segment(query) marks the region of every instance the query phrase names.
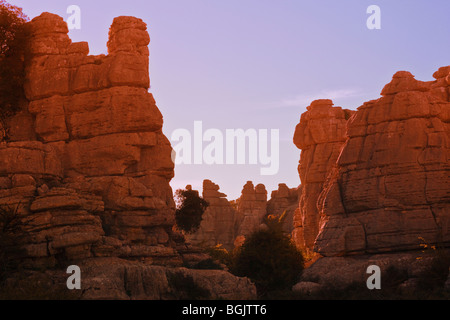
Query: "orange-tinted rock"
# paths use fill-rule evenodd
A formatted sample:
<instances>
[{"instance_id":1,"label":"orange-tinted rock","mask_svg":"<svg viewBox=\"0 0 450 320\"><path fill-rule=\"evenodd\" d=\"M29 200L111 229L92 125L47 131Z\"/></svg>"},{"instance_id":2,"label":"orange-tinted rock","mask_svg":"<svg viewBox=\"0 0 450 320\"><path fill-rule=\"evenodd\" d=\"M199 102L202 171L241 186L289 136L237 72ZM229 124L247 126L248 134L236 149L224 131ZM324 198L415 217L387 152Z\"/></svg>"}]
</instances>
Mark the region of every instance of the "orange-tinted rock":
<instances>
[{"instance_id":1,"label":"orange-tinted rock","mask_svg":"<svg viewBox=\"0 0 450 320\"><path fill-rule=\"evenodd\" d=\"M325 181L340 153L341 148L346 139L346 127L347 121L353 113L353 111L343 109L339 107L333 107L332 100L318 100L311 103L307 110L301 117L300 123L297 125L294 136L294 142L296 146L302 150L298 170L302 184L298 210L294 213L293 224L293 237L298 247L307 250L312 250L316 238L319 231L319 223L320 217L317 202Z\"/></svg>"},{"instance_id":2,"label":"orange-tinted rock","mask_svg":"<svg viewBox=\"0 0 450 320\"><path fill-rule=\"evenodd\" d=\"M265 186L259 183L256 187L249 180L243 188L241 197L237 201L237 209L239 218L239 226L238 235L246 237L258 230L262 223L264 223L264 219L267 213L267 192Z\"/></svg>"},{"instance_id":3,"label":"orange-tinted rock","mask_svg":"<svg viewBox=\"0 0 450 320\"><path fill-rule=\"evenodd\" d=\"M208 180L204 180L203 185L203 199L208 202L209 206L205 211L202 217L202 221L199 228L195 233L186 235L187 240L194 245L205 247L212 247L221 244L225 249L230 250L234 248L234 243L239 226L238 216L237 212L227 199L225 194L219 192L219 186Z\"/></svg>"},{"instance_id":4,"label":"orange-tinted rock","mask_svg":"<svg viewBox=\"0 0 450 320\"><path fill-rule=\"evenodd\" d=\"M336 166L325 185L325 189L319 199L319 205L322 215L321 230L316 242L316 250L323 255L328 256L384 252L417 249L424 240L427 244L450 243L450 237L450 103L447 93L449 89L448 84L440 81L448 72L448 67L439 70L435 75L436 81L428 82L417 81L410 73L400 72L395 74L391 83L385 86L382 98L365 103L348 122L348 140L342 149Z\"/></svg>"},{"instance_id":5,"label":"orange-tinted rock","mask_svg":"<svg viewBox=\"0 0 450 320\"><path fill-rule=\"evenodd\" d=\"M0 205L17 206L30 228L24 245L29 257L40 263L54 265L55 257L63 255L73 260L97 256L121 256L133 259L143 258L150 263L182 263L172 236L175 206L169 182L173 175L172 149L168 140L162 133L163 119L152 96L147 90L149 86L148 61L148 45L150 40L145 23L139 19L131 17L116 17L110 30L109 55L88 56L89 47L86 42L72 43L68 35L68 27L61 17L46 12L30 21L31 37L31 54L26 73L25 93L29 103L9 122L14 142L0 144ZM22 126L23 134L15 129Z\"/></svg>"},{"instance_id":6,"label":"orange-tinted rock","mask_svg":"<svg viewBox=\"0 0 450 320\"><path fill-rule=\"evenodd\" d=\"M82 265L86 261L91 261L92 289L86 281L83 290L94 290L94 294L86 294L87 299L101 296L118 298L131 297L123 290L117 296L104 279L98 283L99 276L115 262L118 269L123 270L134 260L141 273L156 271L156 281L167 281L165 272L173 267L192 265L210 257L189 247L175 228L175 205L169 181L175 176L170 141L162 134L163 119L153 97L149 92L149 38L146 25L141 19L130 17L115 18L110 30L107 55L88 56L89 48L87 42L73 43L68 36L68 28L62 18L52 14L45 13L29 22L31 55L27 64L25 90L27 101L18 109L22 111L8 121L6 128L0 127L1 139L9 132L9 142L0 142L0 207L17 211L22 223L15 233L20 256L8 258L19 259L23 268L46 268L46 275L59 270L48 271L48 267L61 267L72 264ZM213 297L256 297L255 288L247 279L241 279L223 271L201 275L200 271L192 270L195 284L202 286L206 283ZM107 280L114 284L122 281L125 289L135 285L127 270L125 278L116 272ZM165 288L156 288L151 292L141 292L135 295L147 299L163 296ZM216 277L215 283L206 279L211 276ZM100 259L111 259L103 265ZM155 279L150 277L148 283L153 283Z\"/></svg>"},{"instance_id":7,"label":"orange-tinted rock","mask_svg":"<svg viewBox=\"0 0 450 320\"><path fill-rule=\"evenodd\" d=\"M284 214L285 216L283 222L283 229L287 234L291 234L293 230L293 219L295 211L298 207L300 190L301 192L301 187L299 190L296 188L290 189L286 184L282 183L283 184L279 184L278 190L272 191L271 198L267 203L267 215L274 215L280 217Z\"/></svg>"}]
</instances>

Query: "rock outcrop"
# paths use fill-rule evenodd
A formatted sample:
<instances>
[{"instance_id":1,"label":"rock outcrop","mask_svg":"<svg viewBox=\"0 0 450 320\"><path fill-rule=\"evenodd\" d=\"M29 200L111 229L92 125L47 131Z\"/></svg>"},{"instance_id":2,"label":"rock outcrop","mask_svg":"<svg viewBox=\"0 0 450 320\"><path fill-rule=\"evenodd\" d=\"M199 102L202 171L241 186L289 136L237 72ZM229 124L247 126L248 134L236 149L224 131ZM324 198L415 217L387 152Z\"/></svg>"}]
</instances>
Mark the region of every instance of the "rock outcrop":
<instances>
[{"instance_id":1,"label":"rock outcrop","mask_svg":"<svg viewBox=\"0 0 450 320\"><path fill-rule=\"evenodd\" d=\"M248 181L243 188L241 197L237 201L237 209L240 221L238 234L241 236L246 237L257 230L264 220L263 220L267 213L267 192L265 187L263 184L259 184L255 187L251 181Z\"/></svg>"},{"instance_id":2,"label":"rock outcrop","mask_svg":"<svg viewBox=\"0 0 450 320\"><path fill-rule=\"evenodd\" d=\"M26 267L51 267L64 265L66 261L101 264L101 258L114 258L126 264L133 260L145 269L153 264L165 267L181 267L190 253L182 236L173 229L175 221L175 206L170 181L174 174L171 144L162 132L163 118L149 89L149 38L146 25L141 19L130 17L119 17L114 20L109 32L108 55L90 56L87 42L73 43L68 36L67 25L60 16L44 13L29 23L31 31L31 58L27 61L25 91L28 101L17 115L10 120L10 141L0 143L0 205L7 210L17 210L21 216L21 236L18 244L22 253L21 259Z\"/></svg>"},{"instance_id":3,"label":"rock outcrop","mask_svg":"<svg viewBox=\"0 0 450 320\"><path fill-rule=\"evenodd\" d=\"M267 215L274 215L280 217L284 212L283 229L287 234L291 234L293 227L293 215L298 206L298 189L290 189L284 184L279 184L279 189L272 192L271 199L267 202L267 192L264 185L260 184L255 187L251 181L247 182L242 191L241 197L235 201L235 205L228 201L225 194L219 192L219 186L209 180L204 180L203 185L203 198L210 204L203 215L199 229L194 233L185 235L186 239L193 245L205 248L220 245L227 250L231 250L241 245L250 234L256 231L263 226Z\"/></svg>"},{"instance_id":4,"label":"rock outcrop","mask_svg":"<svg viewBox=\"0 0 450 320\"><path fill-rule=\"evenodd\" d=\"M385 86L379 99L364 103L348 121L344 139L339 141L341 148L336 153L337 159L328 163L326 178L322 185L322 191L318 197L312 199L311 207L318 209L320 218L319 231L314 243L314 250L323 256L302 274L301 281L292 289L300 293L317 292L332 285L336 288L349 287L355 283L364 286L368 276L366 271L369 264L381 267L382 277L395 277L397 284L396 290L414 295L426 281L439 279L443 288L447 272L450 240L450 67L442 67L433 75L436 80L427 82L417 81L410 72L397 72L390 83ZM297 147L309 147L299 139L305 139L304 130L296 130ZM301 128L306 127L309 110L302 118ZM308 173L300 165L300 175ZM328 126L322 128L333 130L336 126ZM400 272L403 278L399 279Z\"/></svg>"},{"instance_id":5,"label":"rock outcrop","mask_svg":"<svg viewBox=\"0 0 450 320\"><path fill-rule=\"evenodd\" d=\"M299 194L301 194L301 188L290 188L285 184L281 182L277 190L272 191L270 200L267 203L267 214L276 216L281 217L284 213L283 224L283 231L290 235L293 231L293 220L295 212L298 208L299 198Z\"/></svg>"},{"instance_id":6,"label":"rock outcrop","mask_svg":"<svg viewBox=\"0 0 450 320\"><path fill-rule=\"evenodd\" d=\"M238 214L236 210L226 198L226 194L219 192L219 186L208 179L203 181L203 199L208 202L209 206L205 211L202 217L202 221L199 228L195 233L186 235L187 240L194 245L202 247L212 247L216 245L221 244L225 249L230 250L234 248L234 243L239 227Z\"/></svg>"},{"instance_id":7,"label":"rock outcrop","mask_svg":"<svg viewBox=\"0 0 450 320\"><path fill-rule=\"evenodd\" d=\"M444 67L434 74L435 81L426 82L418 81L408 72L399 72L394 75L392 81L384 87L381 98L365 103L348 122L347 134L348 138L341 152L336 166L325 185L324 191L319 200L319 205L322 216L321 229L315 245L318 252L325 256L373 253L420 249L421 243L450 245L450 132L449 67Z\"/></svg>"},{"instance_id":8,"label":"rock outcrop","mask_svg":"<svg viewBox=\"0 0 450 320\"><path fill-rule=\"evenodd\" d=\"M340 107L333 107L332 100L316 100L307 108L307 112L302 114L300 122L295 129L294 140L295 145L301 150L301 157L298 168L301 181L301 191L298 210L294 215L293 221L293 238L299 248L309 252L313 249L314 243L319 231L319 224L320 216L317 201L322 190L324 182L334 165L346 140L346 127L347 121L354 112Z\"/></svg>"}]
</instances>

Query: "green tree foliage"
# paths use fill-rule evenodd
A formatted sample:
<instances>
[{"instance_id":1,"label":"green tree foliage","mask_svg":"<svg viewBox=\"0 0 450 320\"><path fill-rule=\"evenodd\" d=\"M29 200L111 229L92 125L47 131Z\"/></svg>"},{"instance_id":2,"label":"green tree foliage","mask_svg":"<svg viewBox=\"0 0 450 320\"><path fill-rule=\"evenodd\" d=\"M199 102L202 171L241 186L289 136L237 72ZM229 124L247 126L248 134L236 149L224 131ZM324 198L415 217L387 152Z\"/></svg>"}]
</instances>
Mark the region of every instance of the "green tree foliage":
<instances>
[{"instance_id":1,"label":"green tree foliage","mask_svg":"<svg viewBox=\"0 0 450 320\"><path fill-rule=\"evenodd\" d=\"M3 128L3 139L6 134L6 130L5 119L17 112L19 107L19 102L24 96L23 87L25 75L24 67L24 63L28 48L28 37L29 33L27 25L28 18L23 12L21 8L9 4L4 0L0 0L0 122Z\"/></svg>"},{"instance_id":2,"label":"green tree foliage","mask_svg":"<svg viewBox=\"0 0 450 320\"><path fill-rule=\"evenodd\" d=\"M177 190L175 194L175 198L177 203L176 218L176 223L178 227L185 232L189 233L193 233L198 230L199 227L202 220L202 217L204 212L208 206L208 203L204 199L200 197L198 191L192 190L189 188L187 189L181 189Z\"/></svg>"},{"instance_id":3,"label":"green tree foliage","mask_svg":"<svg viewBox=\"0 0 450 320\"><path fill-rule=\"evenodd\" d=\"M253 281L257 287L259 296L263 296L271 291L289 289L295 284L304 266L304 260L302 254L292 242L289 236L285 235L282 229L282 222L285 216L284 214L279 218L272 216L267 217L266 222L267 228L257 231L248 237L241 248L233 254L232 263L230 267L231 272L236 275L249 277Z\"/></svg>"}]
</instances>

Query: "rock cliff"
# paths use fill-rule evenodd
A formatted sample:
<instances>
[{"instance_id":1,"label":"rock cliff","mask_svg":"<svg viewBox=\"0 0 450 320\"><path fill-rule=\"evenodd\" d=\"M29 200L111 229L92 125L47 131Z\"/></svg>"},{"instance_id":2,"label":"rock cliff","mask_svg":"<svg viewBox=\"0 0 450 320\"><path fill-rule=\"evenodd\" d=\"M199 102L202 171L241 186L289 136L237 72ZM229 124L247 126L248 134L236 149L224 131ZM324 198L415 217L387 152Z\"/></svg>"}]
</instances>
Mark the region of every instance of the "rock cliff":
<instances>
[{"instance_id":1,"label":"rock cliff","mask_svg":"<svg viewBox=\"0 0 450 320\"><path fill-rule=\"evenodd\" d=\"M302 151L299 170L303 185L303 189L298 218L313 212L318 224L312 224L311 237L303 237L309 225L302 223L303 233L294 238L301 247L306 239L322 257L303 273L300 283L293 290L303 293L326 288L331 285L338 286L350 286L356 282L364 284L367 266L375 264L381 267L383 274L400 270L406 275L397 289L409 292L418 290L420 281L436 275L434 269L438 263L443 271L439 276L447 277L449 251L444 249L450 245L450 65L434 73L434 81L425 82L416 80L410 72L397 72L381 92L382 98L364 103L349 119L337 108L331 116L331 107L328 102L329 121L325 120L322 125L314 126L309 122L313 107L306 112L297 128L294 141ZM319 141L325 141L321 147L330 151L319 153L317 159L309 154L316 154L309 149ZM315 192L308 195L308 185L312 179L317 184Z\"/></svg>"},{"instance_id":2,"label":"rock cliff","mask_svg":"<svg viewBox=\"0 0 450 320\"><path fill-rule=\"evenodd\" d=\"M69 39L67 25L60 16L44 13L29 23L31 31L30 46L31 56L27 62L25 92L28 101L19 113L10 120L10 141L0 143L0 206L8 210L17 209L21 216L20 241L16 244L23 252L20 258L24 265L32 268L63 266L68 262L87 263L92 260L100 274L109 266L101 263L101 258L115 259L115 265L134 261L146 270L156 265L167 267L179 267L187 263L186 258L190 253L182 236L173 230L175 206L169 183L174 174L171 145L162 132L163 118L149 89L149 37L146 25L141 19L130 17L115 18L109 32L108 55L90 56L88 44L84 42L74 43ZM249 292L254 292L252 285L248 283ZM229 281L242 281L231 276ZM221 284L217 283L216 290L220 291ZM95 275L95 270L91 268L91 275Z\"/></svg>"},{"instance_id":3,"label":"rock cliff","mask_svg":"<svg viewBox=\"0 0 450 320\"><path fill-rule=\"evenodd\" d=\"M332 100L316 100L307 108L307 112L302 114L300 122L295 129L294 138L294 142L297 147L302 150L298 170L301 181L301 190L298 209L293 218L293 238L299 248L308 251L312 251L314 243L319 231L319 224L320 216L317 201L322 190L324 182L334 165L346 140L346 127L347 121L354 112L340 107L333 107Z\"/></svg>"},{"instance_id":4,"label":"rock cliff","mask_svg":"<svg viewBox=\"0 0 450 320\"><path fill-rule=\"evenodd\" d=\"M420 249L421 243L449 245L450 241L450 132L449 67L444 67L434 74L435 81L426 82L418 81L408 72L399 72L394 75L392 81L384 87L381 98L365 103L348 122L347 134L348 138L319 199L319 205L322 217L320 233L316 241L316 250L323 255L330 256Z\"/></svg>"}]
</instances>

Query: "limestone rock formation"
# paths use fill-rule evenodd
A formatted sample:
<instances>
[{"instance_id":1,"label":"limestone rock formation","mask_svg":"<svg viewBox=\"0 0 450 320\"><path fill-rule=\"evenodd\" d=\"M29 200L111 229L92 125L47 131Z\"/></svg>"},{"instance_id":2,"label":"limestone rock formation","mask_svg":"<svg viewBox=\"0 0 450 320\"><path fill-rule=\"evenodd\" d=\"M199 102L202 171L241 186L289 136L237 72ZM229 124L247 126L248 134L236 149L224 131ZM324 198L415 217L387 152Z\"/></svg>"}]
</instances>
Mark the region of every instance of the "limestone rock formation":
<instances>
[{"instance_id":1,"label":"limestone rock formation","mask_svg":"<svg viewBox=\"0 0 450 320\"><path fill-rule=\"evenodd\" d=\"M257 230L264 220L263 220L267 213L267 192L265 187L263 184L259 184L255 187L251 181L248 181L243 188L241 197L237 201L239 220L240 221L238 235L246 237Z\"/></svg>"},{"instance_id":2,"label":"limestone rock formation","mask_svg":"<svg viewBox=\"0 0 450 320\"><path fill-rule=\"evenodd\" d=\"M319 231L319 223L320 217L317 202L325 181L340 153L341 148L346 140L346 127L347 121L354 112L338 107L333 107L332 100L318 100L311 103L306 112L302 114L300 122L295 129L294 142L297 147L302 150L298 170L301 181L301 191L298 211L294 214L293 231L293 238L299 248L307 251L311 251L314 245L315 240Z\"/></svg>"},{"instance_id":3,"label":"limestone rock formation","mask_svg":"<svg viewBox=\"0 0 450 320\"><path fill-rule=\"evenodd\" d=\"M208 202L209 206L205 211L202 217L202 221L199 228L195 233L186 235L187 240L194 245L205 247L212 247L219 244L223 245L224 249L230 250L234 248L234 242L239 228L238 221L238 216L237 212L227 199L225 194L219 192L219 186L208 179L203 181L203 199Z\"/></svg>"},{"instance_id":4,"label":"limestone rock formation","mask_svg":"<svg viewBox=\"0 0 450 320\"><path fill-rule=\"evenodd\" d=\"M317 252L326 256L372 253L419 249L422 243L446 245L450 245L450 130L449 67L444 67L434 74L435 81L426 82L418 81L408 72L399 72L394 75L392 81L383 88L381 99L366 102L349 121L347 131L348 139L342 149L335 168L324 186L324 190L319 199L319 207L322 215L321 230L315 245Z\"/></svg>"},{"instance_id":5,"label":"limestone rock formation","mask_svg":"<svg viewBox=\"0 0 450 320\"><path fill-rule=\"evenodd\" d=\"M298 209L299 197L300 192L301 194L301 188L290 188L285 184L281 182L277 190L272 191L270 200L267 203L267 215L273 215L279 217L285 213L285 216L283 222L283 229L287 234L291 234L293 230L293 219L295 211Z\"/></svg>"},{"instance_id":6,"label":"limestone rock formation","mask_svg":"<svg viewBox=\"0 0 450 320\"><path fill-rule=\"evenodd\" d=\"M264 185L260 184L255 187L251 181L247 182L242 191L241 197L236 200L236 205L234 205L227 200L225 194L219 192L219 186L209 180L204 180L203 187L203 197L209 204L209 206L203 215L199 229L194 234L186 234L185 236L190 243L196 246L203 247L211 247L221 244L226 250L231 250L238 246L242 245L246 237L260 228L264 226L266 216L270 214L280 217L286 211L283 223L283 228L287 234L291 234L293 226L292 222L294 212L298 206L298 189L290 189L284 184L279 184L279 189L272 192L271 199L267 202L267 192Z\"/></svg>"},{"instance_id":7,"label":"limestone rock formation","mask_svg":"<svg viewBox=\"0 0 450 320\"><path fill-rule=\"evenodd\" d=\"M374 265L379 266L381 273L381 289L385 289L390 286L396 286L399 293L411 296L420 292L419 281L425 282L437 274L430 274L430 267L439 263L439 256L433 252L411 251L404 252L390 253L384 253L369 255L362 255L342 257L324 257L319 259L310 267L304 270L300 278L300 282L293 287L293 291L304 293L309 289L313 295L323 290L332 289L345 291L346 288L353 287L357 284L362 288L366 288L366 282L370 274L367 273L367 268Z\"/></svg>"},{"instance_id":8,"label":"limestone rock formation","mask_svg":"<svg viewBox=\"0 0 450 320\"><path fill-rule=\"evenodd\" d=\"M73 43L68 36L67 24L57 15L44 13L29 23L31 31L31 56L27 62L25 92L28 101L19 113L10 120L10 141L0 143L0 207L18 211L21 216L21 237L17 244L22 251L21 261L29 267L48 267L59 266L67 261L100 263L100 258L118 258L114 261L134 261L141 264L140 268L152 265L178 267L184 264L190 252L181 235L173 229L175 208L170 181L174 174L174 164L171 159L172 149L169 141L162 132L163 118L149 89L149 38L146 25L141 19L130 17L115 18L109 32L108 55L90 56L87 42Z\"/></svg>"}]
</instances>

